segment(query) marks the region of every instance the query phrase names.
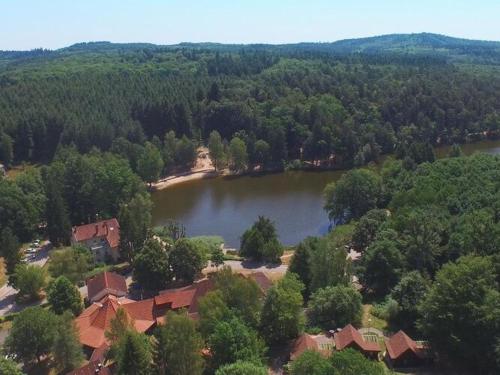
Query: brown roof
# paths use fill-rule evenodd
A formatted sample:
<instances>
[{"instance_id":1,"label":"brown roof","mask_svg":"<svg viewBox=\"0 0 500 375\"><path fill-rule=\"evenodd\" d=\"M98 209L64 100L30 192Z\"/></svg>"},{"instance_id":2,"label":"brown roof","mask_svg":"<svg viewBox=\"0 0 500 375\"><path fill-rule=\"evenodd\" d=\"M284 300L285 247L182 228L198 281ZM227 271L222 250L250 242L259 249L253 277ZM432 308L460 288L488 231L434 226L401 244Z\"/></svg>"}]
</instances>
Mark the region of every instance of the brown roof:
<instances>
[{"instance_id":1,"label":"brown roof","mask_svg":"<svg viewBox=\"0 0 500 375\"><path fill-rule=\"evenodd\" d=\"M158 296L154 297L156 305L159 307L166 307L173 309L186 308L190 314L197 314L198 310L198 305L199 299L216 287L212 279L204 279L183 288L172 289L161 291Z\"/></svg>"},{"instance_id":2,"label":"brown roof","mask_svg":"<svg viewBox=\"0 0 500 375\"><path fill-rule=\"evenodd\" d=\"M379 352L380 350L378 343L365 341L359 331L354 328L350 323L340 331L335 333L334 336L335 346L337 350L342 350L350 345L355 344L362 350L366 352Z\"/></svg>"},{"instance_id":3,"label":"brown roof","mask_svg":"<svg viewBox=\"0 0 500 375\"><path fill-rule=\"evenodd\" d=\"M107 290L107 294L111 294L116 296L120 296L127 293L126 279L122 276L115 273L109 272L104 272L91 278L86 281L88 293L88 298L91 300L103 290Z\"/></svg>"},{"instance_id":4,"label":"brown roof","mask_svg":"<svg viewBox=\"0 0 500 375\"><path fill-rule=\"evenodd\" d=\"M97 375L95 374L104 375L111 375L111 370L107 367L102 366L99 361L92 361L80 368L67 373L67 375Z\"/></svg>"},{"instance_id":5,"label":"brown roof","mask_svg":"<svg viewBox=\"0 0 500 375\"><path fill-rule=\"evenodd\" d=\"M250 273L249 277L254 280L262 291L264 293L266 293L273 284L272 282L267 276L264 272L260 272Z\"/></svg>"},{"instance_id":6,"label":"brown roof","mask_svg":"<svg viewBox=\"0 0 500 375\"><path fill-rule=\"evenodd\" d=\"M294 360L300 356L304 351L310 350L319 351L319 346L317 342L308 334L303 334L294 341L291 352L290 357L291 360Z\"/></svg>"},{"instance_id":7,"label":"brown roof","mask_svg":"<svg viewBox=\"0 0 500 375\"><path fill-rule=\"evenodd\" d=\"M409 350L419 357L425 356L426 349L422 345L418 344L408 336L405 332L401 330L398 332L389 339L385 339L386 346L389 357L393 360L397 359Z\"/></svg>"},{"instance_id":8,"label":"brown roof","mask_svg":"<svg viewBox=\"0 0 500 375\"><path fill-rule=\"evenodd\" d=\"M119 231L120 228L117 219L113 218L114 219L105 220L89 224L78 226L73 227L72 232L73 236L77 242L85 241L89 240L93 238L106 238L111 248L115 248L118 247L120 238Z\"/></svg>"},{"instance_id":9,"label":"brown roof","mask_svg":"<svg viewBox=\"0 0 500 375\"><path fill-rule=\"evenodd\" d=\"M152 299L137 302L123 298L118 299L114 296L110 295L102 299L100 302L94 303L82 312L75 320L76 325L79 331L80 342L84 345L96 349L106 344L109 344L105 336L105 332L110 328L111 321L116 315L117 310L122 307L133 322L135 329L139 332L145 332L157 322L154 318L154 300Z\"/></svg>"}]
</instances>

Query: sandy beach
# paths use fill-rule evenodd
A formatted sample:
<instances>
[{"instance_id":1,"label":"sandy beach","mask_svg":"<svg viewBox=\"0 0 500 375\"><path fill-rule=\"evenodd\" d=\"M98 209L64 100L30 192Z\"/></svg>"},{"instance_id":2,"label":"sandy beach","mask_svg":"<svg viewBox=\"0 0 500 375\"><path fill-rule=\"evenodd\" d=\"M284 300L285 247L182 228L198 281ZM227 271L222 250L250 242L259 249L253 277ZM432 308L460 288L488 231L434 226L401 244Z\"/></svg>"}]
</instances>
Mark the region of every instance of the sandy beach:
<instances>
[{"instance_id":1,"label":"sandy beach","mask_svg":"<svg viewBox=\"0 0 500 375\"><path fill-rule=\"evenodd\" d=\"M198 155L195 166L189 171L165 177L156 182L151 185L152 190L161 190L172 186L190 181L229 175L233 174L227 169L216 171L209 156L209 152L207 147L201 147L197 149Z\"/></svg>"}]
</instances>

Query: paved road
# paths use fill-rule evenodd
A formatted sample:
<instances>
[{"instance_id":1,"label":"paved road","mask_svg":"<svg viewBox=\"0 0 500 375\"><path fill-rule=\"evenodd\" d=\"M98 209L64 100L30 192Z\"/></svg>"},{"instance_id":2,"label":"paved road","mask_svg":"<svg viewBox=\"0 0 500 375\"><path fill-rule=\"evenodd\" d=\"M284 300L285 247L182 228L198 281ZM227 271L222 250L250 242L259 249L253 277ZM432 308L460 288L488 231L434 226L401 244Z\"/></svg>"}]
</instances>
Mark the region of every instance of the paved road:
<instances>
[{"instance_id":1,"label":"paved road","mask_svg":"<svg viewBox=\"0 0 500 375\"><path fill-rule=\"evenodd\" d=\"M287 272L288 266L281 264L267 264L260 262L250 261L244 260L246 261L225 261L223 265L228 266L234 271L237 272L247 271L252 272L257 272L261 271L267 273L271 273L283 275ZM204 269L205 273L209 272L213 272L217 269L210 265Z\"/></svg>"},{"instance_id":2,"label":"paved road","mask_svg":"<svg viewBox=\"0 0 500 375\"><path fill-rule=\"evenodd\" d=\"M26 305L18 305L15 300L17 294L17 290L12 287L8 285L6 285L0 288L0 317L14 312L17 312L29 306L30 306L42 303L44 301L40 301L34 304ZM48 260L49 256L49 251L45 249L39 252L33 260L29 261L29 264L37 265L41 267L45 265Z\"/></svg>"}]
</instances>

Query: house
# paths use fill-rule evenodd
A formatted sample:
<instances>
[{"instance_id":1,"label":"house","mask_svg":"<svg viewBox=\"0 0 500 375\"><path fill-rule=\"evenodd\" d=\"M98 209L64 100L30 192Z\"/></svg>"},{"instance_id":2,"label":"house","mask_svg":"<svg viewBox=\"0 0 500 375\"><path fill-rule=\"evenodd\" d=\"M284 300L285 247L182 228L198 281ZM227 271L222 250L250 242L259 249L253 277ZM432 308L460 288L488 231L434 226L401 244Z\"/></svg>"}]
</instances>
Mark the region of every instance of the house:
<instances>
[{"instance_id":1,"label":"house","mask_svg":"<svg viewBox=\"0 0 500 375\"><path fill-rule=\"evenodd\" d=\"M156 326L156 322L154 308L154 299L149 299L140 301L136 301L125 298L119 298L113 295L108 295L98 302L95 302L87 308L74 320L79 333L79 340L89 354L105 345L109 345L109 342L104 333L109 330L111 326L111 321L114 319L119 308L123 308L129 320L138 332L147 332Z\"/></svg>"},{"instance_id":2,"label":"house","mask_svg":"<svg viewBox=\"0 0 500 375\"><path fill-rule=\"evenodd\" d=\"M72 227L71 242L72 245L81 245L86 247L93 253L96 262L105 262L109 260L116 262L119 257L120 229L117 219L114 218L109 220L105 220L89 224Z\"/></svg>"},{"instance_id":3,"label":"house","mask_svg":"<svg viewBox=\"0 0 500 375\"><path fill-rule=\"evenodd\" d=\"M88 293L88 300L93 303L102 299L107 295L112 295L116 297L125 297L127 294L127 288L126 281L124 277L115 273L109 272L104 272L86 280L86 282Z\"/></svg>"},{"instance_id":4,"label":"house","mask_svg":"<svg viewBox=\"0 0 500 375\"><path fill-rule=\"evenodd\" d=\"M330 355L331 351L327 349L322 345L320 344L320 340L318 340L318 336L314 336L304 333L296 339L292 345L290 356L290 360L293 361L299 357L303 353L306 351L314 351L318 352L326 357Z\"/></svg>"},{"instance_id":5,"label":"house","mask_svg":"<svg viewBox=\"0 0 500 375\"><path fill-rule=\"evenodd\" d=\"M429 348L425 343L418 343L413 340L403 331L399 331L389 339L385 339L386 348L385 359L389 366L395 368L408 368L417 367L428 363L431 359Z\"/></svg>"},{"instance_id":6,"label":"house","mask_svg":"<svg viewBox=\"0 0 500 375\"><path fill-rule=\"evenodd\" d=\"M350 324L334 334L334 338L335 346L336 350L340 351L347 348L352 348L358 350L366 356L370 358L377 358L380 351L381 351L378 342L366 341L358 330L357 330Z\"/></svg>"},{"instance_id":7,"label":"house","mask_svg":"<svg viewBox=\"0 0 500 375\"><path fill-rule=\"evenodd\" d=\"M187 313L194 319L198 319L198 305L199 299L211 291L215 289L215 282L211 279L204 279L182 288L170 289L161 291L159 295L154 298L158 315L158 323L163 323L165 313L169 310L174 310L186 309Z\"/></svg>"}]
</instances>

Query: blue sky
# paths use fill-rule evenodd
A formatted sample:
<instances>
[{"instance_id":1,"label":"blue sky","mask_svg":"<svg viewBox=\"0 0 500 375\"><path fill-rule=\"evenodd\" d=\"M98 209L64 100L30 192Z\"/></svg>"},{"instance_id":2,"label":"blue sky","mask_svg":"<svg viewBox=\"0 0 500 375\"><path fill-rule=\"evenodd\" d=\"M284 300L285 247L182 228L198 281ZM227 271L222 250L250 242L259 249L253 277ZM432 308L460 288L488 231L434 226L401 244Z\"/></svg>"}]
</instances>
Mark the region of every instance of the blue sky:
<instances>
[{"instance_id":1,"label":"blue sky","mask_svg":"<svg viewBox=\"0 0 500 375\"><path fill-rule=\"evenodd\" d=\"M432 32L467 38L495 40L500 40L500 0L417 0L232 0L40 0L0 0L0 50L27 49L41 47L54 49L83 41L107 40L115 42L150 42L160 44L171 44L184 41L197 42L207 41L231 43L285 43L305 41L327 41L392 33Z\"/></svg>"}]
</instances>

